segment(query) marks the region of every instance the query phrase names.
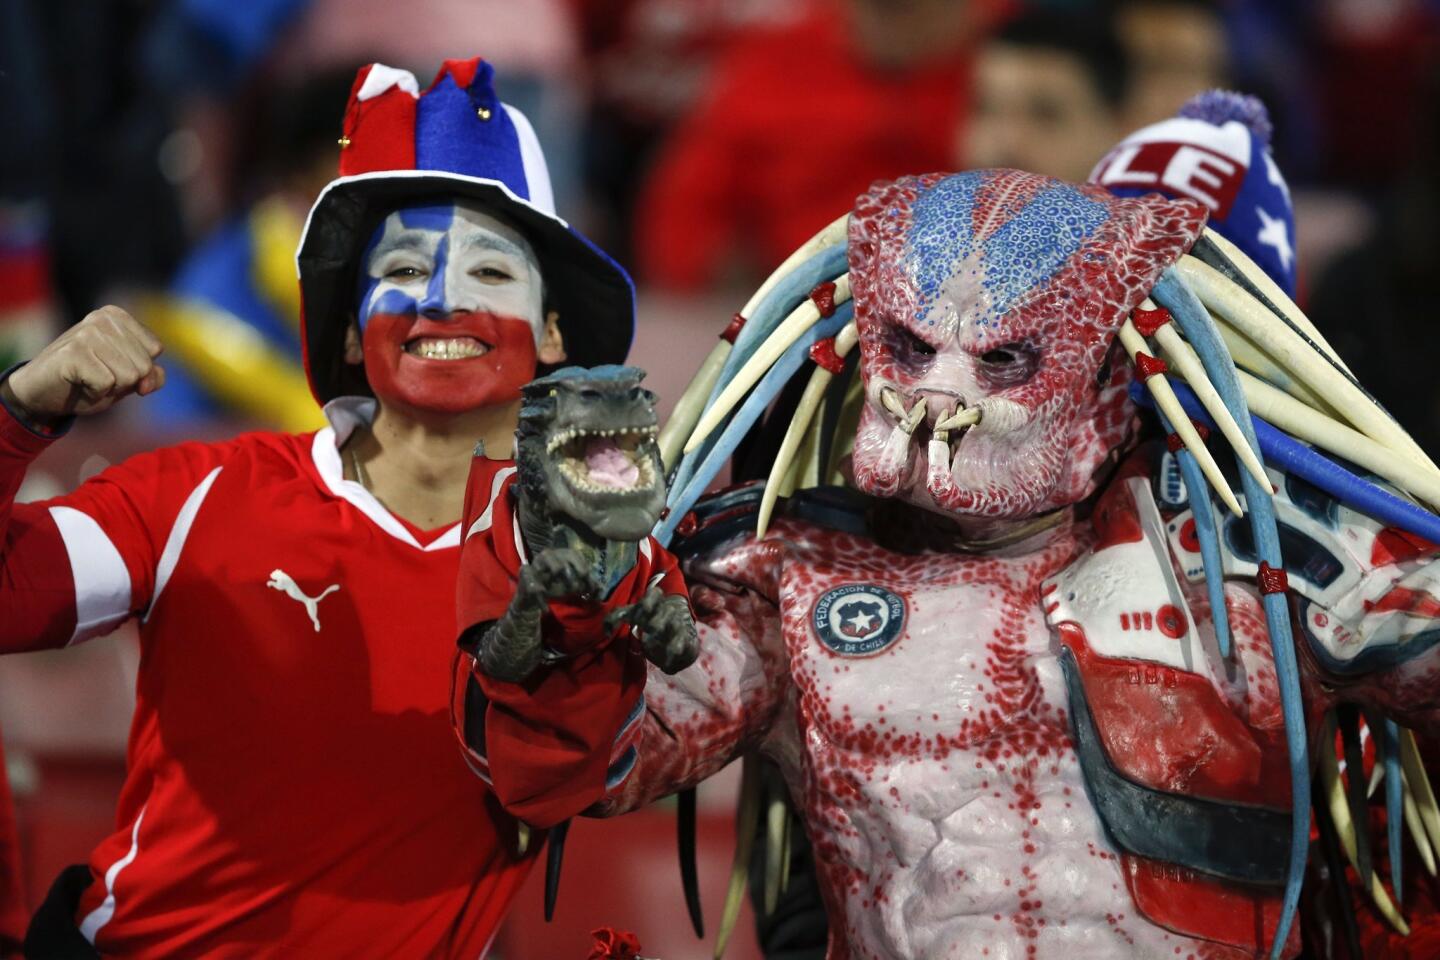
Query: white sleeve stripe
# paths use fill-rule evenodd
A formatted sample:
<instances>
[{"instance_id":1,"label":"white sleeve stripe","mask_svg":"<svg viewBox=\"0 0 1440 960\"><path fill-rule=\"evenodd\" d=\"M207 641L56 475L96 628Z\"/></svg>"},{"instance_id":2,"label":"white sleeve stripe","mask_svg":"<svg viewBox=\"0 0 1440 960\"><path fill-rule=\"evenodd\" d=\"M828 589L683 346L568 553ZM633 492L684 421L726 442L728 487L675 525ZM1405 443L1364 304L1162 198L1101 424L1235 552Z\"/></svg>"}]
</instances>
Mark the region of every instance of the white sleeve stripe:
<instances>
[{"instance_id":1,"label":"white sleeve stripe","mask_svg":"<svg viewBox=\"0 0 1440 960\"><path fill-rule=\"evenodd\" d=\"M104 877L107 894L101 904L88 914L81 922L79 929L81 934L93 945L99 930L111 921L116 909L116 898L114 890L119 874L132 863L138 854L138 835L145 813L145 808L141 809L132 830L132 844L127 854L112 864L107 870Z\"/></svg>"},{"instance_id":2,"label":"white sleeve stripe","mask_svg":"<svg viewBox=\"0 0 1440 960\"><path fill-rule=\"evenodd\" d=\"M70 644L106 634L129 615L132 601L132 585L128 569L119 551L100 525L90 516L72 507L56 506L50 508L50 513L61 535L69 561L74 585L76 622Z\"/></svg>"},{"instance_id":3,"label":"white sleeve stripe","mask_svg":"<svg viewBox=\"0 0 1440 960\"><path fill-rule=\"evenodd\" d=\"M155 584L150 603L142 619L148 619L177 565L186 540L198 512L211 487L223 468L215 467L190 494L184 503L169 534L156 570Z\"/></svg>"}]
</instances>

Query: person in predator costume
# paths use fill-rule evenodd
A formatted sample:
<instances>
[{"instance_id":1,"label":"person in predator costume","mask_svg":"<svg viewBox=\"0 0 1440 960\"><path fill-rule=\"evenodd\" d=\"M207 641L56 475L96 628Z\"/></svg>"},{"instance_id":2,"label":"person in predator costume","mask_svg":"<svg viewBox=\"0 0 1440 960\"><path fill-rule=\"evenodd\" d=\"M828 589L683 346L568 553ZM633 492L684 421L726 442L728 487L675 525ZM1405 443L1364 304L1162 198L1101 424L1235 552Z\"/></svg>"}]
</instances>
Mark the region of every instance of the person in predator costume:
<instances>
[{"instance_id":1,"label":"person in predator costume","mask_svg":"<svg viewBox=\"0 0 1440 960\"><path fill-rule=\"evenodd\" d=\"M1392 824L1413 808L1417 844L1440 841L1440 816L1405 726L1435 726L1438 518L1415 503L1440 504L1440 471L1356 382L1278 284L1207 224L1207 206L1195 200L1127 196L1014 171L988 170L881 182L778 269L729 326L659 438L665 462L675 467L668 514L655 535L682 555L699 624L700 659L672 677L650 670L633 765L618 782L579 792L558 781L500 801L539 828L576 813L617 814L697 783L752 747L778 760L805 822L831 922L829 958L1296 957L1301 944L1293 921L1309 844L1312 756L1318 761L1321 833L1354 862L1379 907L1403 927L1354 823L1356 784L1339 777L1332 707L1345 744L1357 743L1354 707L1365 707L1383 754ZM812 367L767 482L700 495L787 382ZM1154 406L1164 441L1136 445L1139 407ZM758 810L742 801L740 836L754 837ZM576 698L601 694L578 676Z\"/></svg>"},{"instance_id":2,"label":"person in predator costume","mask_svg":"<svg viewBox=\"0 0 1440 960\"><path fill-rule=\"evenodd\" d=\"M161 388L160 340L118 307L98 310L0 383L0 653L67 646L137 618L141 656L135 717L114 829L86 863L66 869L29 928L27 956L471 958L485 954L536 857L517 846L518 826L455 755L449 713L455 581L460 559L462 495L477 437L499 458L509 455L523 388L541 364L622 362L633 334L633 289L624 271L556 215L543 155L525 116L499 100L490 65L478 59L446 61L427 90L409 72L371 63L358 72L343 121L339 175L316 199L297 255L307 376L331 426L310 434L254 432L220 443L187 443L135 456L47 503L13 503L28 464L65 431L70 419Z\"/></svg>"}]
</instances>

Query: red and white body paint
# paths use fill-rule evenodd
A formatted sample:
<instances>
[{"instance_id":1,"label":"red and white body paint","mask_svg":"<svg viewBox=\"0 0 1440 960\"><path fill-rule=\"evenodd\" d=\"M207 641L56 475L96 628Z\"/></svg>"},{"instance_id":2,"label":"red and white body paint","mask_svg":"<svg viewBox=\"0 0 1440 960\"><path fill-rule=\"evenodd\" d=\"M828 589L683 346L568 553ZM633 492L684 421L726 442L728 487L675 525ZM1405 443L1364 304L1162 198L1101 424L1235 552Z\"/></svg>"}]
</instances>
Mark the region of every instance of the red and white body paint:
<instances>
[{"instance_id":1,"label":"red and white body paint","mask_svg":"<svg viewBox=\"0 0 1440 960\"><path fill-rule=\"evenodd\" d=\"M358 317L367 379L377 395L412 408L454 414L516 400L521 386L534 377L538 345L543 332L541 276L535 254L521 234L499 220L465 203L407 208L390 214L376 231L367 250Z\"/></svg>"}]
</instances>

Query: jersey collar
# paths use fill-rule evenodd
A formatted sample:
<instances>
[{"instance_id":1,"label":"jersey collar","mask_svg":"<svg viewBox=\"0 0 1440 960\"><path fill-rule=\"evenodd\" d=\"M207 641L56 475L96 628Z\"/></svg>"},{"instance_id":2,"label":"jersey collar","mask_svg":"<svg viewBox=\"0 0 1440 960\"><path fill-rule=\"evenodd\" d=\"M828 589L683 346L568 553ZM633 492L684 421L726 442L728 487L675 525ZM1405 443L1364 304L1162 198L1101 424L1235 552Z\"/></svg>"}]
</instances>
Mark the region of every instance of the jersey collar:
<instances>
[{"instance_id":1,"label":"jersey collar","mask_svg":"<svg viewBox=\"0 0 1440 960\"><path fill-rule=\"evenodd\" d=\"M349 502L389 535L417 549L427 552L459 547L461 526L457 522L427 544L421 544L407 526L389 511L361 484L344 478L340 449L356 428L369 425L374 419L378 402L372 398L347 396L334 399L324 406L323 413L330 425L316 432L312 445L312 458L317 471L326 488L335 496Z\"/></svg>"}]
</instances>

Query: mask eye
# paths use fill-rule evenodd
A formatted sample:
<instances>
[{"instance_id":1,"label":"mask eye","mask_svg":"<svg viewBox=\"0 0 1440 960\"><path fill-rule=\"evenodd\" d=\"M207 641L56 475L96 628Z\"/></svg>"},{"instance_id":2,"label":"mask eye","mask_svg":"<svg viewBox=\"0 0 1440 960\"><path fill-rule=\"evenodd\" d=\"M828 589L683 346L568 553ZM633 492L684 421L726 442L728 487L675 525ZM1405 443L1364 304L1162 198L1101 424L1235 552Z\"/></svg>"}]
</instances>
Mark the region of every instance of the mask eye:
<instances>
[{"instance_id":1,"label":"mask eye","mask_svg":"<svg viewBox=\"0 0 1440 960\"><path fill-rule=\"evenodd\" d=\"M891 328L893 335L892 343L896 354L896 359L905 364L914 365L927 364L936 353L936 349L926 341L902 326L896 325Z\"/></svg>"},{"instance_id":2,"label":"mask eye","mask_svg":"<svg viewBox=\"0 0 1440 960\"><path fill-rule=\"evenodd\" d=\"M978 366L981 373L993 386L1004 387L1017 385L1025 382L1033 375L1038 364L1038 352L1028 344L1018 342L1003 345L986 351L978 357Z\"/></svg>"}]
</instances>

